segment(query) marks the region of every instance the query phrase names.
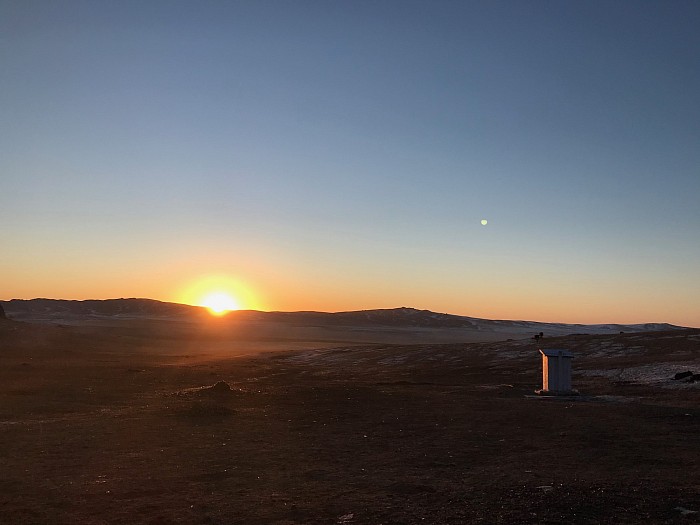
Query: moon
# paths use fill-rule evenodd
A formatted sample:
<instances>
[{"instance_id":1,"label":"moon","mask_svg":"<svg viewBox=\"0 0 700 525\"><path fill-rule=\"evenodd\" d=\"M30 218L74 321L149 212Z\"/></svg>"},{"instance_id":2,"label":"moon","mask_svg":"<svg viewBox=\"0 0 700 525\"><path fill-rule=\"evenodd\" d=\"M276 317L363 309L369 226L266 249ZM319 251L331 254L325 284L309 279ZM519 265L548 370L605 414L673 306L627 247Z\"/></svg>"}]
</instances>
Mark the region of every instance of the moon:
<instances>
[{"instance_id":1,"label":"moon","mask_svg":"<svg viewBox=\"0 0 700 525\"><path fill-rule=\"evenodd\" d=\"M481 222L481 225L486 226L488 223L489 222L485 219L483 219L479 222Z\"/></svg>"}]
</instances>

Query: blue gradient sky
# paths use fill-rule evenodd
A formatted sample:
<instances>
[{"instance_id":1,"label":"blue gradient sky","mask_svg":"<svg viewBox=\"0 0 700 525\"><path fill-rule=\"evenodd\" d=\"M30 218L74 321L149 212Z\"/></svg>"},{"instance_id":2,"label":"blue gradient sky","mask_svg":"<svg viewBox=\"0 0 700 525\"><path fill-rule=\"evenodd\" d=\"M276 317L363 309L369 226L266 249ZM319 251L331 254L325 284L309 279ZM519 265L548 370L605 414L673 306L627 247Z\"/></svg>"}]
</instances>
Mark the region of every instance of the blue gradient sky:
<instances>
[{"instance_id":1,"label":"blue gradient sky","mask_svg":"<svg viewBox=\"0 0 700 525\"><path fill-rule=\"evenodd\" d=\"M46 297L85 299L134 296L187 301L186 288L205 275L234 279L249 297L244 306L264 309L333 311L406 305L480 317L577 322L669 322L700 327L700 2L546 2L350 1L129 2L0 0L0 273L0 299Z\"/></svg>"}]
</instances>

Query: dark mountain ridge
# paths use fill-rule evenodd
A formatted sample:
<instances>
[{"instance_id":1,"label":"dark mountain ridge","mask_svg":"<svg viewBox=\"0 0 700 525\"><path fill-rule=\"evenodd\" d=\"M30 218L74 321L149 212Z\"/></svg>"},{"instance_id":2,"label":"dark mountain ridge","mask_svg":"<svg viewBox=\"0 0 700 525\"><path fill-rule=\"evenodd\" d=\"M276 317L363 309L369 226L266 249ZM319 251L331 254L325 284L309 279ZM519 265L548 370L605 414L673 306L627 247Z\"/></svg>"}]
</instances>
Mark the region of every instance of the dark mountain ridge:
<instances>
[{"instance_id":1,"label":"dark mountain ridge","mask_svg":"<svg viewBox=\"0 0 700 525\"><path fill-rule=\"evenodd\" d=\"M335 326L388 327L399 329L456 329L472 331L523 334L545 332L549 335L561 335L567 333L605 333L672 330L684 328L665 323L623 324L602 324L590 325L507 320L490 320L402 307L398 308L340 312L334 313L309 311L289 312L266 312L251 310L232 311L221 319L225 321L250 323L267 322L299 326L331 327ZM156 319L176 321L197 321L210 316L204 307L139 298L129 298L98 300L69 300L38 298L29 300L16 299L0 302L9 318L22 321L48 323L66 323L88 321L131 319Z\"/></svg>"},{"instance_id":2,"label":"dark mountain ridge","mask_svg":"<svg viewBox=\"0 0 700 525\"><path fill-rule=\"evenodd\" d=\"M37 298L32 300L15 299L0 302L5 308L8 317L20 320L27 318L44 318L48 321L53 318L58 319L65 317L153 317L184 316L205 310L200 307L141 298L128 298L97 300L72 300Z\"/></svg>"}]
</instances>

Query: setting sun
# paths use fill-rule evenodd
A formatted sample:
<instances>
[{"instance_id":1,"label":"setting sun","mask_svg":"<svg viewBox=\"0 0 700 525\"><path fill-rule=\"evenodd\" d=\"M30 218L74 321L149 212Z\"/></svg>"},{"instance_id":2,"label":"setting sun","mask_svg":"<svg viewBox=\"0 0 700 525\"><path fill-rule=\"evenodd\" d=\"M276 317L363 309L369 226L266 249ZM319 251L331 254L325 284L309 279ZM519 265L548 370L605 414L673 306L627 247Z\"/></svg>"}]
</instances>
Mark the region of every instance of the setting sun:
<instances>
[{"instance_id":1,"label":"setting sun","mask_svg":"<svg viewBox=\"0 0 700 525\"><path fill-rule=\"evenodd\" d=\"M233 310L260 309L263 307L258 296L247 283L238 278L222 274L206 274L192 279L175 294L176 301L181 303L206 307L212 315L221 316Z\"/></svg>"},{"instance_id":2,"label":"setting sun","mask_svg":"<svg viewBox=\"0 0 700 525\"><path fill-rule=\"evenodd\" d=\"M223 292L213 292L204 297L201 302L200 305L208 308L214 315L222 315L226 312L239 309L240 307L237 301L227 293Z\"/></svg>"}]
</instances>

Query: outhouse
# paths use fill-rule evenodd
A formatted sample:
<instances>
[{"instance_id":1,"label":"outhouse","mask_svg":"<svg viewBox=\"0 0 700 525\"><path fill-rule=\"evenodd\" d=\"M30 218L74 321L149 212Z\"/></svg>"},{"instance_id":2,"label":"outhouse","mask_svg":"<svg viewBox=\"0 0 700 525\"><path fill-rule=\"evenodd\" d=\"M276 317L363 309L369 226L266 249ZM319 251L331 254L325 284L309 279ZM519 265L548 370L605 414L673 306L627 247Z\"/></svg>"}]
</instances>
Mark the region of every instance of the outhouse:
<instances>
[{"instance_id":1,"label":"outhouse","mask_svg":"<svg viewBox=\"0 0 700 525\"><path fill-rule=\"evenodd\" d=\"M542 358L543 388L539 393L556 395L559 394L569 394L576 393L572 390L571 383L571 360L574 356L570 352L560 349L548 349L540 351Z\"/></svg>"}]
</instances>

